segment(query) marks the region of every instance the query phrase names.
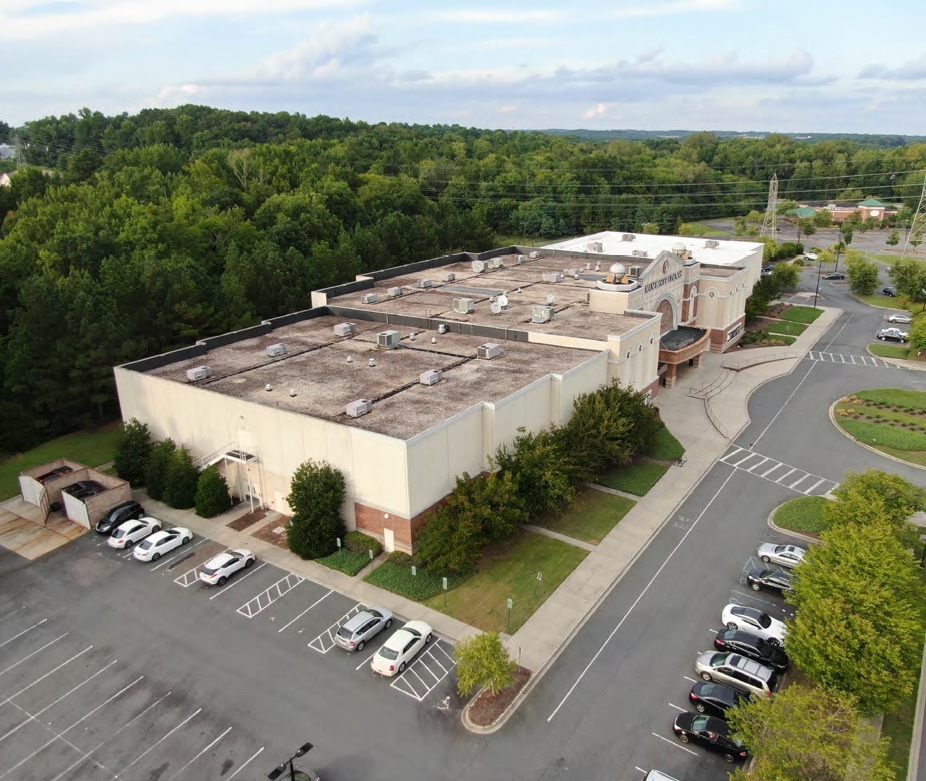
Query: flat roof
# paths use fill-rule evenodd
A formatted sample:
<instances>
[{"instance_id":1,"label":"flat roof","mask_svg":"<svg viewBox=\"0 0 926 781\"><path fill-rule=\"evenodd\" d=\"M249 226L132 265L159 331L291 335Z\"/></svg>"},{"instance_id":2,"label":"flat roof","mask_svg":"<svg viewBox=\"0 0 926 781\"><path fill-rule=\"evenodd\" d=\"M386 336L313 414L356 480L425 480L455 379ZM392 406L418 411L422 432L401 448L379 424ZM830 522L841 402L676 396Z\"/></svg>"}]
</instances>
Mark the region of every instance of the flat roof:
<instances>
[{"instance_id":1,"label":"flat roof","mask_svg":"<svg viewBox=\"0 0 926 781\"><path fill-rule=\"evenodd\" d=\"M600 252L606 255L616 255L631 256L634 250L646 253L649 259L653 259L663 251L671 251L679 244L683 245L695 261L717 265L734 265L743 261L752 253L765 247L761 243L731 239L716 239L709 237L700 238L602 231L598 233L548 245L544 249L580 252ZM601 250L590 249L598 243L601 243ZM632 236L632 240L625 240L624 236ZM634 258L635 263L646 258Z\"/></svg>"},{"instance_id":2,"label":"flat roof","mask_svg":"<svg viewBox=\"0 0 926 781\"><path fill-rule=\"evenodd\" d=\"M332 328L344 318L321 316L274 329L264 336L249 338L211 349L206 354L151 369L146 373L180 383L193 384L222 394L407 440L481 401L495 402L550 373L564 373L594 357L598 351L501 340L502 355L490 360L477 358L477 347L492 339L460 333L431 331L354 319L357 334L339 338ZM346 416L345 405L361 398L375 402L371 412L357 419ZM387 330L400 331L400 346L389 350L377 347L377 333ZM211 377L190 383L185 372L201 364L211 367ZM419 378L424 371L442 370L442 380L434 386L420 385ZM287 354L274 358L266 355L266 347L279 343L286 346Z\"/></svg>"}]
</instances>

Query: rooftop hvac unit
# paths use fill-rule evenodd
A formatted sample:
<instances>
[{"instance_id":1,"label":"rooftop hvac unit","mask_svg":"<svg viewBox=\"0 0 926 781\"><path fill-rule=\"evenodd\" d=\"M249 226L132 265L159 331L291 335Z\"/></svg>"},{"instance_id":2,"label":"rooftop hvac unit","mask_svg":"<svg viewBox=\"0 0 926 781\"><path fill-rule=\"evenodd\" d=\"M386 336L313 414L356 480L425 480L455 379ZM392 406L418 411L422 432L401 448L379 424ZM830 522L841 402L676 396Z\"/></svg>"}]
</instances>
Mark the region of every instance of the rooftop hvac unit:
<instances>
[{"instance_id":1,"label":"rooftop hvac unit","mask_svg":"<svg viewBox=\"0 0 926 781\"><path fill-rule=\"evenodd\" d=\"M705 241L705 247L708 248L715 248L719 247L719 241L711 239Z\"/></svg>"},{"instance_id":2,"label":"rooftop hvac unit","mask_svg":"<svg viewBox=\"0 0 926 781\"><path fill-rule=\"evenodd\" d=\"M403 295L403 289L400 287L390 287L387 291L389 296L393 298L399 297L399 296Z\"/></svg>"},{"instance_id":3,"label":"rooftop hvac unit","mask_svg":"<svg viewBox=\"0 0 926 781\"><path fill-rule=\"evenodd\" d=\"M477 358L486 359L492 359L502 354L502 349L501 345L494 343L486 343L477 347Z\"/></svg>"},{"instance_id":4,"label":"rooftop hvac unit","mask_svg":"<svg viewBox=\"0 0 926 781\"><path fill-rule=\"evenodd\" d=\"M420 374L419 379L420 384L428 386L434 385L441 381L442 373L440 370L429 370Z\"/></svg>"},{"instance_id":5,"label":"rooftop hvac unit","mask_svg":"<svg viewBox=\"0 0 926 781\"><path fill-rule=\"evenodd\" d=\"M632 256L635 257L648 257L648 254L646 250L633 250L632 252Z\"/></svg>"},{"instance_id":6,"label":"rooftop hvac unit","mask_svg":"<svg viewBox=\"0 0 926 781\"><path fill-rule=\"evenodd\" d=\"M429 288L433 287L433 283L431 279L425 278L417 281L417 287L421 289Z\"/></svg>"},{"instance_id":7,"label":"rooftop hvac unit","mask_svg":"<svg viewBox=\"0 0 926 781\"><path fill-rule=\"evenodd\" d=\"M637 278L641 275L642 271L642 266L631 266L629 269L629 276L633 278Z\"/></svg>"},{"instance_id":8,"label":"rooftop hvac unit","mask_svg":"<svg viewBox=\"0 0 926 781\"><path fill-rule=\"evenodd\" d=\"M378 302L378 295L374 293L369 293L362 296L361 302L365 304L374 304Z\"/></svg>"},{"instance_id":9,"label":"rooftop hvac unit","mask_svg":"<svg viewBox=\"0 0 926 781\"><path fill-rule=\"evenodd\" d=\"M536 259L540 258L540 254L539 251L534 250L536 251L531 251L528 256L532 259Z\"/></svg>"},{"instance_id":10,"label":"rooftop hvac unit","mask_svg":"<svg viewBox=\"0 0 926 781\"><path fill-rule=\"evenodd\" d=\"M207 366L199 366L188 369L186 372L187 379L192 382L204 379L211 375L211 369Z\"/></svg>"},{"instance_id":11,"label":"rooftop hvac unit","mask_svg":"<svg viewBox=\"0 0 926 781\"><path fill-rule=\"evenodd\" d=\"M351 336L356 333L356 327L354 323L341 323L333 326L333 329L336 336L343 337Z\"/></svg>"},{"instance_id":12,"label":"rooftop hvac unit","mask_svg":"<svg viewBox=\"0 0 926 781\"><path fill-rule=\"evenodd\" d=\"M495 257L490 260L490 266L493 268L503 268L505 264L504 263L504 259L500 257Z\"/></svg>"},{"instance_id":13,"label":"rooftop hvac unit","mask_svg":"<svg viewBox=\"0 0 926 781\"><path fill-rule=\"evenodd\" d=\"M527 256L526 256L522 254L518 254L515 259L516 263L521 264L519 263L523 263L527 260Z\"/></svg>"},{"instance_id":14,"label":"rooftop hvac unit","mask_svg":"<svg viewBox=\"0 0 926 781\"><path fill-rule=\"evenodd\" d=\"M479 260L474 260L471 267L474 273L483 273L487 268L487 262Z\"/></svg>"},{"instance_id":15,"label":"rooftop hvac unit","mask_svg":"<svg viewBox=\"0 0 926 781\"><path fill-rule=\"evenodd\" d=\"M377 346L384 349L393 349L398 346L401 338L400 333L396 330L389 330L378 333L377 338Z\"/></svg>"},{"instance_id":16,"label":"rooftop hvac unit","mask_svg":"<svg viewBox=\"0 0 926 781\"><path fill-rule=\"evenodd\" d=\"M586 244L586 251L599 253L603 252L603 245L601 241L594 241Z\"/></svg>"},{"instance_id":17,"label":"rooftop hvac unit","mask_svg":"<svg viewBox=\"0 0 926 781\"><path fill-rule=\"evenodd\" d=\"M267 346L265 352L268 357L278 357L286 354L287 350L286 346L281 343L271 345Z\"/></svg>"},{"instance_id":18,"label":"rooftop hvac unit","mask_svg":"<svg viewBox=\"0 0 926 781\"><path fill-rule=\"evenodd\" d=\"M532 323L545 323L552 319L555 310L553 306L545 305L536 305L532 307Z\"/></svg>"},{"instance_id":19,"label":"rooftop hvac unit","mask_svg":"<svg viewBox=\"0 0 926 781\"><path fill-rule=\"evenodd\" d=\"M453 301L453 308L456 313L463 314L467 314L475 311L475 303L472 299L466 298L455 298Z\"/></svg>"},{"instance_id":20,"label":"rooftop hvac unit","mask_svg":"<svg viewBox=\"0 0 926 781\"><path fill-rule=\"evenodd\" d=\"M348 403L345 408L346 414L353 418L358 418L370 412L372 409L373 404L370 400L360 399Z\"/></svg>"},{"instance_id":21,"label":"rooftop hvac unit","mask_svg":"<svg viewBox=\"0 0 926 781\"><path fill-rule=\"evenodd\" d=\"M447 325L443 323L439 323L441 324L438 324L438 333L443 334L447 333L448 329Z\"/></svg>"},{"instance_id":22,"label":"rooftop hvac unit","mask_svg":"<svg viewBox=\"0 0 926 781\"><path fill-rule=\"evenodd\" d=\"M578 269L572 268L568 269L564 269L564 276L577 277L578 273Z\"/></svg>"},{"instance_id":23,"label":"rooftop hvac unit","mask_svg":"<svg viewBox=\"0 0 926 781\"><path fill-rule=\"evenodd\" d=\"M546 282L555 283L562 281L563 277L562 273L556 272L546 272L542 274L542 281Z\"/></svg>"},{"instance_id":24,"label":"rooftop hvac unit","mask_svg":"<svg viewBox=\"0 0 926 781\"><path fill-rule=\"evenodd\" d=\"M635 234L629 233L624 233L623 235L622 233L621 241L625 241L630 242L634 241L636 237Z\"/></svg>"},{"instance_id":25,"label":"rooftop hvac unit","mask_svg":"<svg viewBox=\"0 0 926 781\"><path fill-rule=\"evenodd\" d=\"M454 273L448 272L443 274L442 275L442 282L454 282L456 278Z\"/></svg>"}]
</instances>

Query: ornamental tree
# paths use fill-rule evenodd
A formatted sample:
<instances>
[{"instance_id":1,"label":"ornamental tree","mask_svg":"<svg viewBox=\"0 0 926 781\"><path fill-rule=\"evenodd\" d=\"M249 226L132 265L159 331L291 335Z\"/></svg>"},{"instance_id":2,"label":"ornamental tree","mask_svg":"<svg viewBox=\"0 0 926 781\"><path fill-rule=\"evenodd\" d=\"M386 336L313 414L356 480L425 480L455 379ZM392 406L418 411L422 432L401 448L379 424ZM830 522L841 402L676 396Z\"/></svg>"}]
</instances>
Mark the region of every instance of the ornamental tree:
<instances>
[{"instance_id":1,"label":"ornamental tree","mask_svg":"<svg viewBox=\"0 0 926 781\"><path fill-rule=\"evenodd\" d=\"M513 683L517 664L511 658L498 633L493 632L478 635L462 641L456 645L454 653L457 663L458 690L461 696L467 696L479 688L486 687L495 695Z\"/></svg>"},{"instance_id":2,"label":"ornamental tree","mask_svg":"<svg viewBox=\"0 0 926 781\"><path fill-rule=\"evenodd\" d=\"M847 275L850 283L850 287L853 292L863 295L869 295L874 292L879 282L879 273L877 264L864 258L861 254L850 253L847 263Z\"/></svg>"},{"instance_id":3,"label":"ornamental tree","mask_svg":"<svg viewBox=\"0 0 926 781\"><path fill-rule=\"evenodd\" d=\"M497 449L494 462L501 472L512 474L517 480L527 513L531 517L557 509L574 501L580 471L575 459L566 447L558 429L551 429L529 434L521 427L512 445L502 445Z\"/></svg>"},{"instance_id":4,"label":"ornamental tree","mask_svg":"<svg viewBox=\"0 0 926 781\"><path fill-rule=\"evenodd\" d=\"M168 438L154 445L145 469L145 480L148 495L152 498L159 501L164 498L164 494L168 469L173 455L176 449L176 444L172 439Z\"/></svg>"},{"instance_id":5,"label":"ornamental tree","mask_svg":"<svg viewBox=\"0 0 926 781\"><path fill-rule=\"evenodd\" d=\"M231 505L228 486L225 477L221 475L215 466L210 466L199 475L195 497L195 506L197 515L206 518L214 517L226 511Z\"/></svg>"},{"instance_id":6,"label":"ornamental tree","mask_svg":"<svg viewBox=\"0 0 926 781\"><path fill-rule=\"evenodd\" d=\"M290 550L305 559L319 558L333 553L337 547L337 539L344 536L345 529L340 510L346 496L346 486L343 474L326 462L310 460L301 465L295 472L291 482L291 490L285 499L293 512L287 534Z\"/></svg>"},{"instance_id":7,"label":"ornamental tree","mask_svg":"<svg viewBox=\"0 0 926 781\"><path fill-rule=\"evenodd\" d=\"M129 481L134 488L144 485L145 471L153 446L149 426L133 418L124 424L118 441L114 449L113 460L117 475L123 479Z\"/></svg>"}]
</instances>

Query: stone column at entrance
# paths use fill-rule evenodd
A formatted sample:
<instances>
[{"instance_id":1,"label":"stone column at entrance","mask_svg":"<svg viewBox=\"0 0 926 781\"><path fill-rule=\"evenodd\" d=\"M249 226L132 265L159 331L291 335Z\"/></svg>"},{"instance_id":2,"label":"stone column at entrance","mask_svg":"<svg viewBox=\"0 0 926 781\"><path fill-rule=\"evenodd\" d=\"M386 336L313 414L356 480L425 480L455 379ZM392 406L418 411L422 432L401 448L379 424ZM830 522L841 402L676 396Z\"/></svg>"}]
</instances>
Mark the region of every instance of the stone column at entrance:
<instances>
[{"instance_id":1,"label":"stone column at entrance","mask_svg":"<svg viewBox=\"0 0 926 781\"><path fill-rule=\"evenodd\" d=\"M700 353L692 359L692 366L696 368L700 367L702 365L703 357L703 353Z\"/></svg>"},{"instance_id":2,"label":"stone column at entrance","mask_svg":"<svg viewBox=\"0 0 926 781\"><path fill-rule=\"evenodd\" d=\"M668 364L665 379L665 388L671 388L675 386L677 381L677 366L674 364Z\"/></svg>"}]
</instances>

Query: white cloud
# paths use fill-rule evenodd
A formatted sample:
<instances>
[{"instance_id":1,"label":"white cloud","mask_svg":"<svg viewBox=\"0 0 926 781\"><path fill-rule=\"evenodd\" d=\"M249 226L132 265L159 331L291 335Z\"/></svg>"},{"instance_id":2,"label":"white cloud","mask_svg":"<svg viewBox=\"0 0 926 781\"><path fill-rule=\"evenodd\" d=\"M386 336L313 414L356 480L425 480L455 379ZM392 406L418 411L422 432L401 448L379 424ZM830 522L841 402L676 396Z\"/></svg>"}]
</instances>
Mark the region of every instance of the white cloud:
<instances>
[{"instance_id":1,"label":"white cloud","mask_svg":"<svg viewBox=\"0 0 926 781\"><path fill-rule=\"evenodd\" d=\"M497 109L499 114L510 114L517 113L519 109L515 106L511 105L505 105L507 106L502 106Z\"/></svg>"},{"instance_id":2,"label":"white cloud","mask_svg":"<svg viewBox=\"0 0 926 781\"><path fill-rule=\"evenodd\" d=\"M565 18L565 12L541 9L535 10L504 10L482 9L436 10L427 16L431 19L438 21L447 21L461 23L483 24L502 23L546 23L558 21Z\"/></svg>"},{"instance_id":3,"label":"white cloud","mask_svg":"<svg viewBox=\"0 0 926 781\"><path fill-rule=\"evenodd\" d=\"M739 0L676 0L675 2L655 3L646 2L612 10L609 15L624 18L678 15L706 12L719 12L737 10L743 7L743 2Z\"/></svg>"},{"instance_id":4,"label":"white cloud","mask_svg":"<svg viewBox=\"0 0 926 781\"><path fill-rule=\"evenodd\" d=\"M867 78L883 80L898 80L905 81L926 79L926 53L917 58L910 60L896 68L891 68L884 65L875 63L867 65L859 74L861 78Z\"/></svg>"},{"instance_id":5,"label":"white cloud","mask_svg":"<svg viewBox=\"0 0 926 781\"><path fill-rule=\"evenodd\" d=\"M606 116L614 104L608 103L601 103L601 102L581 113L582 120L598 119Z\"/></svg>"}]
</instances>

